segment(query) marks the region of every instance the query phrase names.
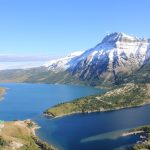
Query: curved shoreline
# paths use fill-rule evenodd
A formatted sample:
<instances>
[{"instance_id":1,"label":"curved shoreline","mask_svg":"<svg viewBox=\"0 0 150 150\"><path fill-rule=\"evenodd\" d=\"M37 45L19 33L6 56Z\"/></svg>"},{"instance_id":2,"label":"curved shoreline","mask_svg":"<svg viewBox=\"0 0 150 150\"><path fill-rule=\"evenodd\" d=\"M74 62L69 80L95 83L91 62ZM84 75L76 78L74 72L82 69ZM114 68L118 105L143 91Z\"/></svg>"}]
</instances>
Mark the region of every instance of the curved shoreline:
<instances>
[{"instance_id":1,"label":"curved shoreline","mask_svg":"<svg viewBox=\"0 0 150 150\"><path fill-rule=\"evenodd\" d=\"M122 109L131 108L137 107L145 105L150 104L150 95L149 91L150 87L150 84L137 84L129 83L131 84L126 84L122 87L109 91L105 93L89 96L84 97L72 100L72 101L61 103L54 106L50 108L43 112L45 114L54 117L60 117L68 115L80 113L84 114L87 113L100 112L104 112L118 110Z\"/></svg>"},{"instance_id":2,"label":"curved shoreline","mask_svg":"<svg viewBox=\"0 0 150 150\"><path fill-rule=\"evenodd\" d=\"M133 131L131 132L126 132L121 135L123 136L127 136L140 134L145 132L143 131Z\"/></svg>"},{"instance_id":3,"label":"curved shoreline","mask_svg":"<svg viewBox=\"0 0 150 150\"><path fill-rule=\"evenodd\" d=\"M139 135L139 138L133 146L131 147L132 149L133 150L149 149L150 137L150 126L148 125L144 125L146 126L142 126L131 129L128 131L122 134L122 136L138 135Z\"/></svg>"},{"instance_id":4,"label":"curved shoreline","mask_svg":"<svg viewBox=\"0 0 150 150\"><path fill-rule=\"evenodd\" d=\"M41 140L39 136L37 136L36 131L37 130L40 128L41 128L38 124L33 121L29 119L29 120L33 125L33 127L31 129L32 134L31 137L34 141L41 149L42 150L57 150L59 149L53 146L54 145L49 144L46 142Z\"/></svg>"},{"instance_id":5,"label":"curved shoreline","mask_svg":"<svg viewBox=\"0 0 150 150\"><path fill-rule=\"evenodd\" d=\"M39 136L37 136L36 131L37 130L40 128L41 128L41 127L37 125L38 124L32 121L35 125L34 129L33 127L32 130L32 134L33 132L32 138L39 147L41 147L41 150L57 150L59 149L53 146L54 145L49 144L46 142L41 140Z\"/></svg>"},{"instance_id":6,"label":"curved shoreline","mask_svg":"<svg viewBox=\"0 0 150 150\"><path fill-rule=\"evenodd\" d=\"M134 108L142 107L143 106L150 105L150 103L145 103L135 106L121 107L113 109L98 110L91 111L85 112L80 111L68 113L66 114L58 115L56 116L50 113L44 112L43 113L44 116L47 116L55 118L59 118L72 115L79 114L84 114L82 115L87 114L95 113L108 112L120 110Z\"/></svg>"},{"instance_id":7,"label":"curved shoreline","mask_svg":"<svg viewBox=\"0 0 150 150\"><path fill-rule=\"evenodd\" d=\"M12 149L24 150L25 149L43 150L58 150L57 148L52 145L49 144L41 140L36 134L36 130L40 128L39 127L36 123L29 119L21 121L21 120L7 122L1 121L0 124L0 149L2 148L3 150Z\"/></svg>"}]
</instances>

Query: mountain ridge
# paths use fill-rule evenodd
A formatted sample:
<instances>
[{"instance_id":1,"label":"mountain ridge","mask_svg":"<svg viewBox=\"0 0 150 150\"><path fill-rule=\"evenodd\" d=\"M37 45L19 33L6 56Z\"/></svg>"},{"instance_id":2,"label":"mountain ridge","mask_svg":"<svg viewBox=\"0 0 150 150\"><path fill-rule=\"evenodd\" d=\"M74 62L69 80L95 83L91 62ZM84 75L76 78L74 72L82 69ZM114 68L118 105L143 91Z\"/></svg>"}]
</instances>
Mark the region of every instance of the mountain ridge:
<instances>
[{"instance_id":1,"label":"mountain ridge","mask_svg":"<svg viewBox=\"0 0 150 150\"><path fill-rule=\"evenodd\" d=\"M4 81L2 80L8 77L12 80L7 80L12 82L17 72L17 78L19 78L19 82L29 82L52 83L72 83L97 86L102 85L122 84L122 83L131 82L137 81L137 74L139 74L140 81L143 82L145 74L149 82L149 68L150 58L150 39L139 38L132 36L126 34L121 32L116 32L109 35L105 36L103 40L98 44L96 46L85 51L80 51L72 53L62 58L50 61L43 65L42 67L24 70L16 70L0 71L0 81Z\"/></svg>"},{"instance_id":2,"label":"mountain ridge","mask_svg":"<svg viewBox=\"0 0 150 150\"><path fill-rule=\"evenodd\" d=\"M143 39L131 36L129 36L121 32L117 33L116 31L115 33L105 36L101 43L97 44L94 48L89 49L74 58L69 60L66 64L73 64L68 66L71 66L66 68L72 76L78 76L80 80L87 81L91 80L96 81L101 79L107 82L109 81L107 80L113 80L113 82L117 82L117 74L121 73L125 74L126 73L131 74L135 71L136 71L146 63L150 58L150 40L148 39ZM58 62L54 62L57 67L56 63ZM102 77L105 76L107 77Z\"/></svg>"}]
</instances>

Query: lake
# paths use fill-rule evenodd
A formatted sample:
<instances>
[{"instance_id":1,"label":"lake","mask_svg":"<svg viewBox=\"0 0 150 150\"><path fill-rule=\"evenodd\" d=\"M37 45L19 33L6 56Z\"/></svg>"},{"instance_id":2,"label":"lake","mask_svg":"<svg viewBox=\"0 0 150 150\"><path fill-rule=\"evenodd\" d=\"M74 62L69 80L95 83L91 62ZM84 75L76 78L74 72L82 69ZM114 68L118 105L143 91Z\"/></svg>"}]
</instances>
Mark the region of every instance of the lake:
<instances>
[{"instance_id":1,"label":"lake","mask_svg":"<svg viewBox=\"0 0 150 150\"><path fill-rule=\"evenodd\" d=\"M42 127L37 131L37 135L43 140L47 141L47 142L56 146L61 150L100 150L125 149L125 147L136 142L139 137L137 136L133 136L123 137L121 136L123 132L130 128L136 127L141 125L150 124L150 119L149 115L150 111L150 105L135 108L125 109L114 111L97 113L85 114L77 114L54 119L50 117L46 117L42 115L42 112L51 106L55 105L55 104L81 97L105 92L104 90L97 89L90 87L79 86L63 85L39 84L13 83L1 83L0 86L8 88L7 93L4 98L0 103L0 119L5 121L20 119L26 119L30 118L39 124Z\"/></svg>"}]
</instances>

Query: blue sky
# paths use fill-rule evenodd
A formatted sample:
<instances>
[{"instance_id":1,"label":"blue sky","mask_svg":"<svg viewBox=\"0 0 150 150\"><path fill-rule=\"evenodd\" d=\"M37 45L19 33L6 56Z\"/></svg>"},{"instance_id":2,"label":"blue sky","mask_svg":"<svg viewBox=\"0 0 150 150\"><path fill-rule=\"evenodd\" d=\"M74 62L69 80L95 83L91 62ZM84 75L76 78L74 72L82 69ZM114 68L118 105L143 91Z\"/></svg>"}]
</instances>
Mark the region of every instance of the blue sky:
<instances>
[{"instance_id":1,"label":"blue sky","mask_svg":"<svg viewBox=\"0 0 150 150\"><path fill-rule=\"evenodd\" d=\"M48 56L53 58L60 56L66 55L68 53L78 50L85 50L92 47L101 41L104 36L109 32L121 31L127 34L133 35L141 37L150 37L150 1L148 0L81 0L0 0L0 54L12 55L33 56L37 57L40 56Z\"/></svg>"}]
</instances>

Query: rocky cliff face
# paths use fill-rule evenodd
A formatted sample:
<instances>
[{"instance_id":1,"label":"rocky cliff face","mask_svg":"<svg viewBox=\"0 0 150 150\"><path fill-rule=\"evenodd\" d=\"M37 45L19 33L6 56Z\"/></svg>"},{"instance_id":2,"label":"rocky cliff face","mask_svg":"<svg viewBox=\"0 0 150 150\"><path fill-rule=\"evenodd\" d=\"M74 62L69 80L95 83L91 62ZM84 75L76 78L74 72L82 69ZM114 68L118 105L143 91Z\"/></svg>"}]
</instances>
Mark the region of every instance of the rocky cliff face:
<instances>
[{"instance_id":1,"label":"rocky cliff face","mask_svg":"<svg viewBox=\"0 0 150 150\"><path fill-rule=\"evenodd\" d=\"M106 36L102 41L102 42L97 45L93 48L81 53L79 53L66 61L64 66L63 65L64 70L66 70L73 76L75 76L84 81L90 81L94 83L92 84L96 84L93 82L111 82L116 83L120 81L120 78L124 78L124 76L128 76L133 74L133 73L139 69L149 61L150 57L150 40L148 39L142 39L124 34L125 33L113 33L111 34ZM54 61L56 62L51 64L47 67L50 68L53 66L56 66L59 64L59 61ZM54 70L56 71L57 70L57 66ZM61 64L64 64L62 61Z\"/></svg>"}]
</instances>

